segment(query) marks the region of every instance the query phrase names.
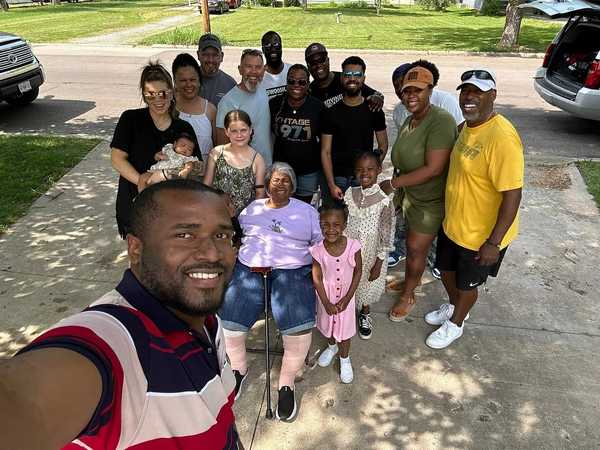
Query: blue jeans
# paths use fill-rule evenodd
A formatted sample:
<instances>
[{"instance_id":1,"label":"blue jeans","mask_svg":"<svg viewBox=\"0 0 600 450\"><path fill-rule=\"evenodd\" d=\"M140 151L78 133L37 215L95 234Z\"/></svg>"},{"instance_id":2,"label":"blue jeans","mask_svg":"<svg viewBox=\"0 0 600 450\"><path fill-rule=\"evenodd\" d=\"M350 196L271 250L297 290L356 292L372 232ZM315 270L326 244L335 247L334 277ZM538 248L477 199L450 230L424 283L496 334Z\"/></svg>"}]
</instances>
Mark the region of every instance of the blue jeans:
<instances>
[{"instance_id":1,"label":"blue jeans","mask_svg":"<svg viewBox=\"0 0 600 450\"><path fill-rule=\"evenodd\" d=\"M319 183L319 172L314 172L307 174L301 175L297 175L297 186L295 194L302 197L307 197L312 196L317 190Z\"/></svg>"},{"instance_id":2,"label":"blue jeans","mask_svg":"<svg viewBox=\"0 0 600 450\"><path fill-rule=\"evenodd\" d=\"M315 326L316 308L316 294L312 281L311 264L297 269L273 269L268 276L268 287L270 291L271 311L278 328L283 335L292 334L311 329ZM251 272L250 268L237 260L230 283L226 291L224 301L218 314L222 321L223 327L228 330L248 332L264 311L264 283L262 274Z\"/></svg>"}]
</instances>

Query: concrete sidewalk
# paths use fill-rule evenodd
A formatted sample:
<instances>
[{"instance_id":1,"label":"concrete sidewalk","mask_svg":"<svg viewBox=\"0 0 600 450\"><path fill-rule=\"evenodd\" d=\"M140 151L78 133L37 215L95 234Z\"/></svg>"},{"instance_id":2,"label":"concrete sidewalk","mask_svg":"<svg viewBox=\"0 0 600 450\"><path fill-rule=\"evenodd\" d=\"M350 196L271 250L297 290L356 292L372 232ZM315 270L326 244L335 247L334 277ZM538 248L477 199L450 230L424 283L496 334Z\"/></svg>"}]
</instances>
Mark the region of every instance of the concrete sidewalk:
<instances>
[{"instance_id":1,"label":"concrete sidewalk","mask_svg":"<svg viewBox=\"0 0 600 450\"><path fill-rule=\"evenodd\" d=\"M599 448L600 398L600 351L600 323L597 312L600 258L600 215L574 166L559 165L548 166L527 161L525 194L521 210L521 235L508 252L498 280L492 280L471 315L462 338L446 350L434 351L425 346L424 339L433 329L421 320L424 313L437 306L444 293L439 281L427 282L421 289L416 308L405 323L394 324L385 317L394 297L388 293L374 308L375 332L371 341L353 340L351 354L356 377L353 385L340 385L336 367L307 366L297 384L300 411L294 424L264 420L264 361L262 355L251 356L249 378L236 408L238 427L247 449L272 449L523 448L539 449L570 448ZM110 166L107 143L102 143L33 206L28 214L0 238L0 310L0 355L10 355L48 326L67 315L78 311L116 285L127 264L124 244L118 238L113 214L117 178ZM263 323L258 323L252 337L252 346L260 346ZM315 333L311 361L325 342ZM275 358L271 384L276 385L281 358Z\"/></svg>"}]
</instances>

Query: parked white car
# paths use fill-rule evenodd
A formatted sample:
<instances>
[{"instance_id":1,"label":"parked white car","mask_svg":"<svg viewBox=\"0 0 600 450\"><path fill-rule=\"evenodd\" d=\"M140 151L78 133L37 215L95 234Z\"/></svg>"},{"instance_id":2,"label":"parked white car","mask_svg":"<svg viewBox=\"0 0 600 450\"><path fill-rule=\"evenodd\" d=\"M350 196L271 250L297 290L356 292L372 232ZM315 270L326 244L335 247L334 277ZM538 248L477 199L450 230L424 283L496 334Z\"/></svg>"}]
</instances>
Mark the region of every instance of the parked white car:
<instances>
[{"instance_id":1,"label":"parked white car","mask_svg":"<svg viewBox=\"0 0 600 450\"><path fill-rule=\"evenodd\" d=\"M591 1L579 0L547 1L540 0L520 5L523 13L542 15L551 19L568 18L567 22L548 47L541 67L537 69L534 79L534 88L545 101L578 117L600 121L600 0Z\"/></svg>"}]
</instances>

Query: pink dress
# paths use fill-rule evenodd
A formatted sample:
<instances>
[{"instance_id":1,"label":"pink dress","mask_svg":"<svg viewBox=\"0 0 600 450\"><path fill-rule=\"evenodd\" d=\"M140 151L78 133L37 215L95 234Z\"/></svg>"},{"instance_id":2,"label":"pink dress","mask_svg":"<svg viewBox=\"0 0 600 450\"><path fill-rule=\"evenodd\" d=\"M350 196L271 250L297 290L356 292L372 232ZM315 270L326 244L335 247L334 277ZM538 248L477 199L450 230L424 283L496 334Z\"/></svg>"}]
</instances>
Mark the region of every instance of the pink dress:
<instances>
[{"instance_id":1,"label":"pink dress","mask_svg":"<svg viewBox=\"0 0 600 450\"><path fill-rule=\"evenodd\" d=\"M325 248L322 242L310 248L311 255L322 267L324 289L331 303L336 304L347 292L351 284L355 265L355 253L361 249L360 242L351 238L347 238L346 248L340 256L336 257L329 254ZM317 300L317 313L316 326L325 337L333 337L339 342L350 338L356 334L355 297L353 296L346 309L342 312L332 316L328 315L320 300Z\"/></svg>"}]
</instances>

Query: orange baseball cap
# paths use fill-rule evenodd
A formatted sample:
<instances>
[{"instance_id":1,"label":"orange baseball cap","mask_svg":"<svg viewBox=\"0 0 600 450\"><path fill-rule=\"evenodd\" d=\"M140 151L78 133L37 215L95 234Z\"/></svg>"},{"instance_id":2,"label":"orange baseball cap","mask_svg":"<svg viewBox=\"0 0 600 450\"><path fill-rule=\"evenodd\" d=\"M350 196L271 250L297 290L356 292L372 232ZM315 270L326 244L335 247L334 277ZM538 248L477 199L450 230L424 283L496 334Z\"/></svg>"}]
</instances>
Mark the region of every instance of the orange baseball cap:
<instances>
[{"instance_id":1,"label":"orange baseball cap","mask_svg":"<svg viewBox=\"0 0 600 450\"><path fill-rule=\"evenodd\" d=\"M406 74L403 81L402 88L402 92L408 87L413 86L422 89L424 89L429 86L433 86L433 76L430 71L423 67L418 66L409 70Z\"/></svg>"}]
</instances>

